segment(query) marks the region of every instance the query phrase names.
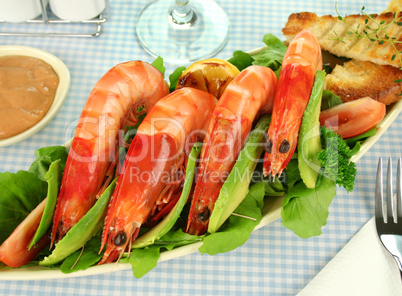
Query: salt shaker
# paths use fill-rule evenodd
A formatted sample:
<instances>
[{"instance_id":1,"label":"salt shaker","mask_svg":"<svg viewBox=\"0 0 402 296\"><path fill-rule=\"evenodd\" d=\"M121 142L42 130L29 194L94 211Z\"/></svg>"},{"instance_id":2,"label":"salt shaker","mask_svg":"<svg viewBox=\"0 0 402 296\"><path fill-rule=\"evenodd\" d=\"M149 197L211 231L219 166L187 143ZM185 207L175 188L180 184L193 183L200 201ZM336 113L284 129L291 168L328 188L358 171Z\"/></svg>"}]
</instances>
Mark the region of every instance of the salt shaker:
<instances>
[{"instance_id":1,"label":"salt shaker","mask_svg":"<svg viewBox=\"0 0 402 296\"><path fill-rule=\"evenodd\" d=\"M41 0L0 0L0 19L9 22L25 22L25 21L37 18L38 16L42 14ZM48 3L48 0L44 0L45 7Z\"/></svg>"},{"instance_id":2,"label":"salt shaker","mask_svg":"<svg viewBox=\"0 0 402 296\"><path fill-rule=\"evenodd\" d=\"M98 16L105 8L106 3L105 0L49 0L50 8L55 15L61 19L65 20L76 21L90 20Z\"/></svg>"}]
</instances>

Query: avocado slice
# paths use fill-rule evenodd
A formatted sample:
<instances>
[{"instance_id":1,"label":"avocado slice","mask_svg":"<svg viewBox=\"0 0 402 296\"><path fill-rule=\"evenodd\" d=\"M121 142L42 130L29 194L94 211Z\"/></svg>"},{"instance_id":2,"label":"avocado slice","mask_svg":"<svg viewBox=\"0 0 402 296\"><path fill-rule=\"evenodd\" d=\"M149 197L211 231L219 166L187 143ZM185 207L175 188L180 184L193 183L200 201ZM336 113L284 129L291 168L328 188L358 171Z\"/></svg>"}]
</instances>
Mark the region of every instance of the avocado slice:
<instances>
[{"instance_id":1,"label":"avocado slice","mask_svg":"<svg viewBox=\"0 0 402 296\"><path fill-rule=\"evenodd\" d=\"M271 119L271 115L264 115L258 122L256 126L250 135L245 145L241 151L229 175L221 189L210 218L208 228L208 233L215 233L220 227L239 205L247 195L252 176L262 153L264 148L264 143L265 139Z\"/></svg>"},{"instance_id":2,"label":"avocado slice","mask_svg":"<svg viewBox=\"0 0 402 296\"><path fill-rule=\"evenodd\" d=\"M188 160L186 168L186 173L182 192L180 197L178 201L166 217L154 227L143 235L135 240L132 245L132 249L137 248L141 248L145 247L154 243L154 241L160 238L168 232L173 226L176 222L180 215L182 210L186 203L191 190L194 178L195 172L196 161L201 151L202 143L196 143L192 148Z\"/></svg>"},{"instance_id":3,"label":"avocado slice","mask_svg":"<svg viewBox=\"0 0 402 296\"><path fill-rule=\"evenodd\" d=\"M321 101L325 76L325 71L317 71L313 87L308 104L306 108L303 116L299 133L298 148L298 164L301 178L308 189L313 189L315 188L319 172L321 168L321 164L316 155L322 148L320 136L320 128L319 117L321 109Z\"/></svg>"},{"instance_id":4,"label":"avocado slice","mask_svg":"<svg viewBox=\"0 0 402 296\"><path fill-rule=\"evenodd\" d=\"M29 251L46 233L50 226L52 222L58 194L62 176L62 170L60 162L60 159L59 159L51 163L48 170L44 176L45 179L48 184L47 197L45 208L39 225L32 240L28 246Z\"/></svg>"},{"instance_id":5,"label":"avocado slice","mask_svg":"<svg viewBox=\"0 0 402 296\"><path fill-rule=\"evenodd\" d=\"M74 252L79 249L102 229L104 219L109 201L115 187L117 178L115 179L103 193L93 206L77 224L72 227L60 241L56 243L55 248L50 255L39 262L39 265L46 266L53 265L63 260Z\"/></svg>"}]
</instances>

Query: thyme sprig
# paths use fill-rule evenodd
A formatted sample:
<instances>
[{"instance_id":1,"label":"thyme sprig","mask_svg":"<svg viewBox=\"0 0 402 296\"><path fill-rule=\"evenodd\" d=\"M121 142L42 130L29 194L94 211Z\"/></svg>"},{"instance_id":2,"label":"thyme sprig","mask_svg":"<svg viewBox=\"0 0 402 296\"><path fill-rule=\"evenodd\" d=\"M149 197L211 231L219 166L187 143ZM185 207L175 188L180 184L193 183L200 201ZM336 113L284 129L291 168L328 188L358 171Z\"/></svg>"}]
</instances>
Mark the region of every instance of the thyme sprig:
<instances>
[{"instance_id":1,"label":"thyme sprig","mask_svg":"<svg viewBox=\"0 0 402 296\"><path fill-rule=\"evenodd\" d=\"M337 14L338 19L346 25L348 29L347 34L350 36L346 37L340 37L334 30L334 34L338 37L333 39L341 42L346 43L345 40L359 39L366 38L373 42L377 42L380 46L387 42L391 45L395 52L395 53L391 58L392 61L396 59L398 60L401 66L400 70L402 70L402 52L397 49L396 44L402 43L402 41L399 41L397 37L389 35L386 30L391 25L395 24L402 27L402 17L396 17L396 13L394 12L392 21L386 24L385 21L378 22L375 18L373 14L369 14L364 11L365 7L363 6L360 12L362 15L366 16L364 28L363 30L360 30L360 23L355 29L347 23L347 14L343 18L339 13L337 8L337 4L335 4L335 10ZM374 26L368 26L369 21L373 22ZM384 33L384 37L379 37L379 33Z\"/></svg>"}]
</instances>

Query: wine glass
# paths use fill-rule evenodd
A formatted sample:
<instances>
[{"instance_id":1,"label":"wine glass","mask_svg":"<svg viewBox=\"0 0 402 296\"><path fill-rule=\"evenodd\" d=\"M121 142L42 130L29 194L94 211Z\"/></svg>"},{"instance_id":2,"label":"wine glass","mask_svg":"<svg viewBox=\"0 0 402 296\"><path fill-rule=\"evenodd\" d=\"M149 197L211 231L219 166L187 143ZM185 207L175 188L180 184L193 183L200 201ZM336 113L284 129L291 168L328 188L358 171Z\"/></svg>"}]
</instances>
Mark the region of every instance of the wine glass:
<instances>
[{"instance_id":1,"label":"wine glass","mask_svg":"<svg viewBox=\"0 0 402 296\"><path fill-rule=\"evenodd\" d=\"M174 0L156 0L147 5L140 14L136 26L136 32L140 43L144 48L148 52L155 57L160 56L167 62L172 63L188 63L213 56L221 50L226 43L228 34L229 23L227 15L217 3L213 0L190 0Z\"/></svg>"}]
</instances>

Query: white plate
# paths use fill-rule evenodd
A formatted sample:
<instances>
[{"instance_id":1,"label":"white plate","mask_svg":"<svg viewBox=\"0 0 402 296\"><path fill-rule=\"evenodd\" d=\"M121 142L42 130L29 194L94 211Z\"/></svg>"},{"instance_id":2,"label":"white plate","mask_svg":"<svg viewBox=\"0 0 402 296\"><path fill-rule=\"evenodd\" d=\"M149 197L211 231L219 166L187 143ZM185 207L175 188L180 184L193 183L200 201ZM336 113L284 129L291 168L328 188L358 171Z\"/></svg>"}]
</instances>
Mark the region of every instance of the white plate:
<instances>
[{"instance_id":1,"label":"white plate","mask_svg":"<svg viewBox=\"0 0 402 296\"><path fill-rule=\"evenodd\" d=\"M130 263L113 263L98 266L94 266L82 271L79 271L67 274L62 273L58 268L49 268L41 266L36 266L26 267L4 270L0 270L0 280L39 280L65 278L78 277L85 276L108 273L120 270L132 269ZM363 143L359 152L352 157L352 161L357 162L381 136L391 124L402 110L402 100L388 107L387 112L385 117L377 127L377 131L376 135L370 138ZM254 230L254 231L280 218L281 209L283 197L272 198L266 199L262 211L263 218ZM168 251L162 253L158 262L162 262L196 252L203 242L198 242L193 244L184 246ZM256 54L264 48L249 51L250 54Z\"/></svg>"},{"instance_id":2,"label":"white plate","mask_svg":"<svg viewBox=\"0 0 402 296\"><path fill-rule=\"evenodd\" d=\"M62 105L67 95L70 85L70 74L66 65L57 57L45 51L35 48L23 46L11 45L0 46L0 56L16 55L20 55L38 58L43 60L51 66L59 77L59 83L52 106L43 118L36 124L24 132L8 138L0 140L0 147L11 145L21 141L31 136L36 133L49 123L50 121L56 114Z\"/></svg>"}]
</instances>

